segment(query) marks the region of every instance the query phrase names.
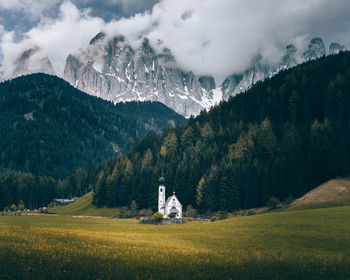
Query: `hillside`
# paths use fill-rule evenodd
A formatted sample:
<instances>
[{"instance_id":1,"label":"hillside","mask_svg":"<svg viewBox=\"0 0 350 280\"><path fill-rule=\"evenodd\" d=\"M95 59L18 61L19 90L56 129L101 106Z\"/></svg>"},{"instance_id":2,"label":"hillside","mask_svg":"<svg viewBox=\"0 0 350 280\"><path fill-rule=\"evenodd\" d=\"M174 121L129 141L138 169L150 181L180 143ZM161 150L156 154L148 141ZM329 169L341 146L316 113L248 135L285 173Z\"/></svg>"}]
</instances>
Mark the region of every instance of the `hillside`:
<instances>
[{"instance_id":1,"label":"hillside","mask_svg":"<svg viewBox=\"0 0 350 280\"><path fill-rule=\"evenodd\" d=\"M157 181L162 172L167 181L167 197L174 191L184 207L191 205L201 212L224 210L247 209L266 205L269 198L274 197L284 200L293 197L299 197L327 180L340 176L347 176L350 172L349 158L350 126L350 51L337 54L310 61L280 73L272 78L258 83L248 91L223 102L208 112L204 111L196 118L190 118L187 125L169 129L160 136L152 135L135 144L131 153L119 157L102 166L96 178L94 201L98 206L117 206L128 205L134 199L140 208L155 207L157 203Z\"/></svg>"},{"instance_id":2,"label":"hillside","mask_svg":"<svg viewBox=\"0 0 350 280\"><path fill-rule=\"evenodd\" d=\"M293 202L289 209L305 209L325 207L345 205L350 205L350 179L334 179L325 183L305 194L305 195Z\"/></svg>"},{"instance_id":3,"label":"hillside","mask_svg":"<svg viewBox=\"0 0 350 280\"><path fill-rule=\"evenodd\" d=\"M87 167L92 164L98 164L114 156L119 152L125 152L129 150L136 138L142 138L151 131L159 132L166 127L185 122L184 118L162 104L158 103L133 103L115 106L111 103L95 97L90 96L74 88L62 79L44 74L33 74L4 82L0 84L0 166L15 170L19 170L42 176L51 176L57 178L64 178L80 167Z\"/></svg>"},{"instance_id":4,"label":"hillside","mask_svg":"<svg viewBox=\"0 0 350 280\"><path fill-rule=\"evenodd\" d=\"M97 208L92 204L92 200L93 198L92 193L89 193L77 200L71 204L63 206L57 206L48 209L49 213L53 213L61 215L82 216L96 216L111 217L116 215L120 212L120 208Z\"/></svg>"}]
</instances>

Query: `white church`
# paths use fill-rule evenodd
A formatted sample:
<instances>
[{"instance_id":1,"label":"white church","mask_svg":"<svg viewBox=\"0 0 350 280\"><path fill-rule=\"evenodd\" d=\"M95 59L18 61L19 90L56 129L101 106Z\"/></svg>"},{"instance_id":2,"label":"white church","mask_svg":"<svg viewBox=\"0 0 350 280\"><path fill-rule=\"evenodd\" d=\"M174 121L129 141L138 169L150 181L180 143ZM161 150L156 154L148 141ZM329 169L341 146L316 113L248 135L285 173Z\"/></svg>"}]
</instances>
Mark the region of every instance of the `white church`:
<instances>
[{"instance_id":1,"label":"white church","mask_svg":"<svg viewBox=\"0 0 350 280\"><path fill-rule=\"evenodd\" d=\"M172 196L170 196L166 201L165 198L165 180L162 176L159 180L159 189L158 208L158 212L162 213L164 217L164 218L168 218L170 214L176 215L174 216L179 219L182 218L182 205L178 199L175 195L174 191Z\"/></svg>"}]
</instances>

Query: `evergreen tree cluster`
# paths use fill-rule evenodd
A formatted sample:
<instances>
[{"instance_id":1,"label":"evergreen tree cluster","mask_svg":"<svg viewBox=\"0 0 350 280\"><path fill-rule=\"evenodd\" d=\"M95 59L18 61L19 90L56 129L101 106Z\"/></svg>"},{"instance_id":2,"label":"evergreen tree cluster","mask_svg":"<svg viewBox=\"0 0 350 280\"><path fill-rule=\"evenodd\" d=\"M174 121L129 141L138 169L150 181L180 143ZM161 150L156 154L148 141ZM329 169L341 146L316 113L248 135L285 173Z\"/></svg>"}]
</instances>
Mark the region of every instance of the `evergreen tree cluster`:
<instances>
[{"instance_id":1,"label":"evergreen tree cluster","mask_svg":"<svg viewBox=\"0 0 350 280\"><path fill-rule=\"evenodd\" d=\"M133 199L140 208L153 207L157 206L157 180L162 173L168 182L167 197L174 190L184 206L191 205L201 212L224 210L246 209L266 205L269 198L274 197L284 200L292 196L297 197L329 179L349 175L350 140L350 52L343 52L339 54L321 58L282 72L270 79L258 83L248 91L231 98L228 102L223 102L208 112L204 111L196 118L190 118L187 125L170 128L162 134L151 133L140 142L136 142L131 151L102 165L97 173L96 182L94 186L94 203L99 206L116 206L129 205Z\"/></svg>"},{"instance_id":2,"label":"evergreen tree cluster","mask_svg":"<svg viewBox=\"0 0 350 280\"><path fill-rule=\"evenodd\" d=\"M98 98L90 96L74 88L60 78L44 74L33 74L4 82L0 84L0 167L31 173L35 176L50 176L54 178L65 178L78 168L87 167L91 164L98 164L115 156L120 152L127 152L137 138L143 138L148 132L153 131L161 132L163 128L179 123L184 123L185 119L161 103L146 102L142 103L134 102L116 105Z\"/></svg>"},{"instance_id":3,"label":"evergreen tree cluster","mask_svg":"<svg viewBox=\"0 0 350 280\"><path fill-rule=\"evenodd\" d=\"M46 206L53 201L54 198L71 198L76 196L80 196L90 191L95 181L96 174L96 170L92 165L86 170L83 168L79 168L65 179L57 179L47 176L37 176L29 173L7 169L0 169L0 211L8 209L18 208L35 209Z\"/></svg>"}]
</instances>

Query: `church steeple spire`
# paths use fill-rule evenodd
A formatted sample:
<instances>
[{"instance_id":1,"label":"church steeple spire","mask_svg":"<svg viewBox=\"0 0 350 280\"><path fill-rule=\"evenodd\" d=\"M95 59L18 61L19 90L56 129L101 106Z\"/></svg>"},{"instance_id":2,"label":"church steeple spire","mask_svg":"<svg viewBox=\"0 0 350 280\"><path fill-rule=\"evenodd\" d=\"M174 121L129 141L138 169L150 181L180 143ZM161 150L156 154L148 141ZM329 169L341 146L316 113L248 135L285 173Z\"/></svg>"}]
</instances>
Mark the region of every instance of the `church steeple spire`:
<instances>
[{"instance_id":1,"label":"church steeple spire","mask_svg":"<svg viewBox=\"0 0 350 280\"><path fill-rule=\"evenodd\" d=\"M164 209L165 201L165 179L163 176L159 178L159 188L158 205L158 212L162 213L164 216L165 212L165 207Z\"/></svg>"}]
</instances>

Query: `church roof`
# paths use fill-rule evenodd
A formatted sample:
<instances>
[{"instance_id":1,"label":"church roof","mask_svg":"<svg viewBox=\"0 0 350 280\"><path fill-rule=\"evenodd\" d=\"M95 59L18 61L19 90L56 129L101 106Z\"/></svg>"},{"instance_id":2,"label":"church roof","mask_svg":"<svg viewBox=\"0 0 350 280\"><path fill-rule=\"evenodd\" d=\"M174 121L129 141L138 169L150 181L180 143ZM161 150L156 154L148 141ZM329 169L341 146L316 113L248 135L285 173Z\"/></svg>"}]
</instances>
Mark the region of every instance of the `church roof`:
<instances>
[{"instance_id":1,"label":"church roof","mask_svg":"<svg viewBox=\"0 0 350 280\"><path fill-rule=\"evenodd\" d=\"M182 206L182 205L179 200L175 195L175 192L172 196L168 197L168 198L165 203L165 205L169 205L167 204L173 199L171 198L175 198L180 205Z\"/></svg>"}]
</instances>

